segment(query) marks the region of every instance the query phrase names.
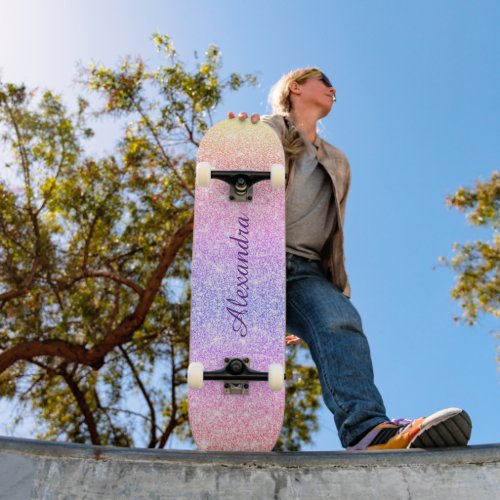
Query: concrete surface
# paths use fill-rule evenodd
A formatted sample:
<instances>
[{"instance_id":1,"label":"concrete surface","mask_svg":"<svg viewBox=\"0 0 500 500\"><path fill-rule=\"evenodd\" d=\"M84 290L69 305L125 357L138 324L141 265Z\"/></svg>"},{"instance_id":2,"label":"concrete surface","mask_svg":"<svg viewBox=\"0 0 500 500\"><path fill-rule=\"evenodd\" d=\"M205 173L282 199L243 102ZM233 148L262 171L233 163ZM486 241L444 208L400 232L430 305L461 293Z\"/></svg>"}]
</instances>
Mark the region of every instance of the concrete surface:
<instances>
[{"instance_id":1,"label":"concrete surface","mask_svg":"<svg viewBox=\"0 0 500 500\"><path fill-rule=\"evenodd\" d=\"M338 452L268 453L206 453L191 451L128 449L45 442L24 439L0 437L0 498L9 500L32 499L219 499L356 499L446 499L489 500L500 499L500 444L428 451L418 450L354 453Z\"/></svg>"}]
</instances>

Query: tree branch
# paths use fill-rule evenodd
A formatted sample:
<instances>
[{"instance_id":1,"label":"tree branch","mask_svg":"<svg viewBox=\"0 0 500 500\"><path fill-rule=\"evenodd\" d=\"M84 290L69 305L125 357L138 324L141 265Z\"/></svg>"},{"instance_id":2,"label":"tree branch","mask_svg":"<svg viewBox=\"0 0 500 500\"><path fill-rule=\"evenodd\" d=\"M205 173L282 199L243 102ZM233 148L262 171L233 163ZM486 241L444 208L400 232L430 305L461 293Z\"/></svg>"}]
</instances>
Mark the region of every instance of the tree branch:
<instances>
[{"instance_id":1,"label":"tree branch","mask_svg":"<svg viewBox=\"0 0 500 500\"><path fill-rule=\"evenodd\" d=\"M24 295L28 292L31 285L34 279L37 269L39 260L35 257L33 261L32 267L29 273L25 278L19 289L15 290L11 290L11 291L0 294L0 302L5 302L14 298Z\"/></svg>"},{"instance_id":2,"label":"tree branch","mask_svg":"<svg viewBox=\"0 0 500 500\"><path fill-rule=\"evenodd\" d=\"M28 212L32 222L35 235L36 245L36 255L39 256L40 246L40 230L37 217L37 213L33 212L32 199L33 194L32 190L29 160L24 144L24 139L13 111L5 99L5 108L14 128L18 143L19 154L21 159L21 165L24 176L27 199L27 204Z\"/></svg>"},{"instance_id":3,"label":"tree branch","mask_svg":"<svg viewBox=\"0 0 500 500\"><path fill-rule=\"evenodd\" d=\"M89 232L85 241L84 252L83 259L82 268L85 272L88 262L88 256L91 240L98 220L101 214L101 207L98 208L92 221Z\"/></svg>"},{"instance_id":4,"label":"tree branch","mask_svg":"<svg viewBox=\"0 0 500 500\"><path fill-rule=\"evenodd\" d=\"M177 414L178 409L176 397L175 369L175 348L173 344L170 351L171 365L171 395L172 407L171 416L168 424L161 436L159 444L159 448L163 449L167 443L168 439L175 428L178 425Z\"/></svg>"},{"instance_id":5,"label":"tree branch","mask_svg":"<svg viewBox=\"0 0 500 500\"><path fill-rule=\"evenodd\" d=\"M76 382L66 370L64 366L60 366L58 372L58 374L62 376L72 393L84 418L91 437L91 441L93 445L99 445L101 444L99 435L97 429L97 425L92 412L85 398L85 396L78 386Z\"/></svg>"},{"instance_id":6,"label":"tree branch","mask_svg":"<svg viewBox=\"0 0 500 500\"><path fill-rule=\"evenodd\" d=\"M43 202L38 209L35 214L37 216L42 212L51 196L56 184L58 178L61 172L63 164L66 154L66 150L63 145L61 155L61 159L59 165L58 165L56 174L46 195Z\"/></svg>"},{"instance_id":7,"label":"tree branch","mask_svg":"<svg viewBox=\"0 0 500 500\"><path fill-rule=\"evenodd\" d=\"M157 134L155 129L152 125L148 117L144 112L142 108L138 102L133 97L133 95L129 94L129 97L131 97L140 115L143 119L152 136L164 159L166 164L174 173L179 183L185 190L190 196L194 198L194 194L190 188L186 184L175 168L169 157L166 152Z\"/></svg>"},{"instance_id":8,"label":"tree branch","mask_svg":"<svg viewBox=\"0 0 500 500\"><path fill-rule=\"evenodd\" d=\"M193 216L173 235L169 242L163 247L160 258L160 262L150 278L148 284L135 309L134 313L124 318L120 324L106 335L102 341L90 350L82 346L73 344L69 342L57 340L28 341L14 346L0 353L0 375L18 360L29 360L37 356L59 356L69 362L75 362L89 366L96 370L102 367L106 355L116 347L128 341L132 335L143 323L161 286L161 282L179 250L193 231Z\"/></svg>"},{"instance_id":9,"label":"tree branch","mask_svg":"<svg viewBox=\"0 0 500 500\"><path fill-rule=\"evenodd\" d=\"M150 413L151 417L150 421L151 425L150 436L150 440L148 446L150 448L154 448L157 442L156 433L156 414L154 406L147 392L145 387L140 378L139 374L136 369L134 365L127 352L123 346L118 346L123 355L141 392L149 408Z\"/></svg>"},{"instance_id":10,"label":"tree branch","mask_svg":"<svg viewBox=\"0 0 500 500\"><path fill-rule=\"evenodd\" d=\"M89 277L100 277L107 278L117 283L125 285L133 290L141 297L142 297L145 292L144 288L139 285L133 281L129 279L113 273L105 271L90 270L86 270L78 279L83 279ZM74 281L78 281L76 278Z\"/></svg>"}]
</instances>

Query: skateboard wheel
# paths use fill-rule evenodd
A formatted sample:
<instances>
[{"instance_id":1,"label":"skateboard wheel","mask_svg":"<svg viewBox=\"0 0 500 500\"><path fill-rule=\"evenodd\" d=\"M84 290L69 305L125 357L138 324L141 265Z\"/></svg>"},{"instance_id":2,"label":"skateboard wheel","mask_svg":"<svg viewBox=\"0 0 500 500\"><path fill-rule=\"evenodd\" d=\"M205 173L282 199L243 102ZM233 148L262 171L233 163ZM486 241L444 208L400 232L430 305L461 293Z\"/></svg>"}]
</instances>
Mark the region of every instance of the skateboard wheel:
<instances>
[{"instance_id":1,"label":"skateboard wheel","mask_svg":"<svg viewBox=\"0 0 500 500\"><path fill-rule=\"evenodd\" d=\"M209 186L211 178L211 166L209 162L199 162L196 167L196 185L198 186L205 187Z\"/></svg>"},{"instance_id":2,"label":"skateboard wheel","mask_svg":"<svg viewBox=\"0 0 500 500\"><path fill-rule=\"evenodd\" d=\"M284 370L281 364L274 363L269 365L268 376L268 384L271 390L276 391L281 390L284 385Z\"/></svg>"},{"instance_id":3,"label":"skateboard wheel","mask_svg":"<svg viewBox=\"0 0 500 500\"><path fill-rule=\"evenodd\" d=\"M285 169L284 165L280 164L272 164L271 167L271 184L273 188L281 188L285 186Z\"/></svg>"},{"instance_id":4,"label":"skateboard wheel","mask_svg":"<svg viewBox=\"0 0 500 500\"><path fill-rule=\"evenodd\" d=\"M199 362L194 362L189 364L188 371L188 387L192 389L201 389L203 386L203 364Z\"/></svg>"}]
</instances>

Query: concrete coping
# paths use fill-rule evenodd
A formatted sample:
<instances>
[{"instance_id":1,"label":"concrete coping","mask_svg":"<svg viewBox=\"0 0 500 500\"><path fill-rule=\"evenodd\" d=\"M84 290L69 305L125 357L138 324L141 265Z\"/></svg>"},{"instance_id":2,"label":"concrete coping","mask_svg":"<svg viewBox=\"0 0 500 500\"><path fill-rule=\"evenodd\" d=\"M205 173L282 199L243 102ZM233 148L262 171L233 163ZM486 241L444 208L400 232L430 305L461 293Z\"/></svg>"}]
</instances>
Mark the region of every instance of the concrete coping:
<instances>
[{"instance_id":1,"label":"concrete coping","mask_svg":"<svg viewBox=\"0 0 500 500\"><path fill-rule=\"evenodd\" d=\"M412 449L404 450L360 452L332 451L322 452L276 452L266 453L244 452L202 452L187 450L163 450L143 448L121 448L109 446L96 446L81 444L42 441L30 439L7 437L0 437L0 452L12 452L23 455L56 458L67 458L103 461L128 462L150 462L167 464L204 465L238 468L302 468L347 468L384 467L426 465L452 465L500 463L500 443L454 448L444 448L429 450Z\"/></svg>"}]
</instances>

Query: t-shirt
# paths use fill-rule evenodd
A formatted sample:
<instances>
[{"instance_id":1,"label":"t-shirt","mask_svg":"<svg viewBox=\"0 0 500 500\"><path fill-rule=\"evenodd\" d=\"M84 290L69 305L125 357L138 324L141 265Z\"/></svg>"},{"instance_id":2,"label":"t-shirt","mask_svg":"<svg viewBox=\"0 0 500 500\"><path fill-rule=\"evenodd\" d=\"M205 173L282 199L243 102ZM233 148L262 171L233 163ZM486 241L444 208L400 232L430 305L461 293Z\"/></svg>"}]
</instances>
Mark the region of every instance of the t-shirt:
<instances>
[{"instance_id":1,"label":"t-shirt","mask_svg":"<svg viewBox=\"0 0 500 500\"><path fill-rule=\"evenodd\" d=\"M304 152L297 160L294 165L293 183L287 186L286 203L286 251L309 259L320 260L320 253L325 243L333 230L336 219L335 214L335 203L331 178L321 164L317 162L316 147L312 144L306 141L306 148Z\"/></svg>"}]
</instances>

